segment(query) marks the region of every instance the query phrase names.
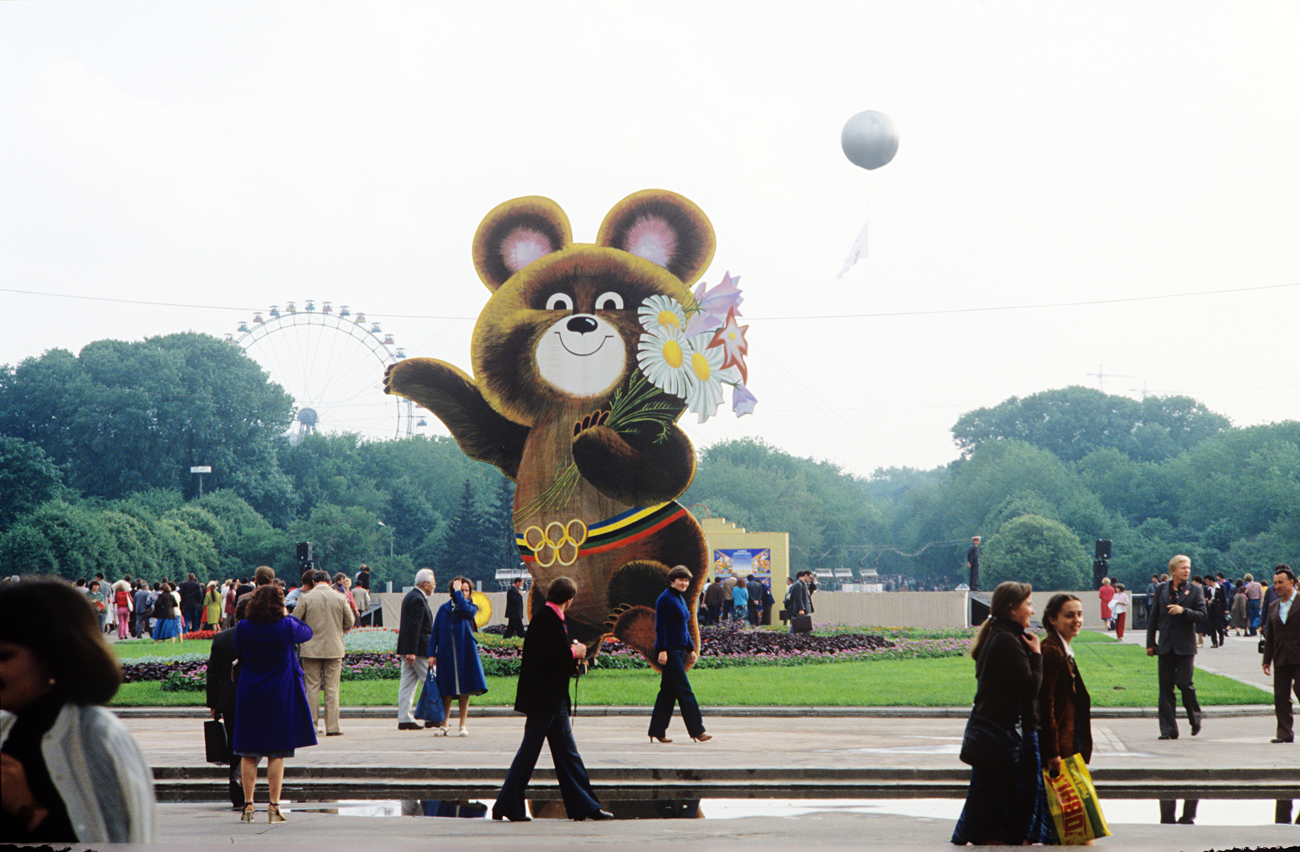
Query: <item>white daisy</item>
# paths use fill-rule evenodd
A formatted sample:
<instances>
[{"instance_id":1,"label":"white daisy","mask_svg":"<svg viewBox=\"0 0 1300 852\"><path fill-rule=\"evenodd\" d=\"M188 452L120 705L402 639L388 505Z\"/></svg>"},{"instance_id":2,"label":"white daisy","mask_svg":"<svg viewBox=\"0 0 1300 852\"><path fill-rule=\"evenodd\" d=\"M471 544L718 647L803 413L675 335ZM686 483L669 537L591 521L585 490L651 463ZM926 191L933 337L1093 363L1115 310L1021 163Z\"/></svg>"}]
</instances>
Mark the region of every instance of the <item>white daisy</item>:
<instances>
[{"instance_id":1,"label":"white daisy","mask_svg":"<svg viewBox=\"0 0 1300 852\"><path fill-rule=\"evenodd\" d=\"M713 333L704 333L686 339L688 346L687 364L689 368L690 379L685 396L688 409L698 415L700 424L715 414L723 399L722 384L738 384L741 380L739 372L735 367L723 367L725 353L722 347L708 348Z\"/></svg>"},{"instance_id":2,"label":"white daisy","mask_svg":"<svg viewBox=\"0 0 1300 852\"><path fill-rule=\"evenodd\" d=\"M650 329L639 338L637 358L639 369L653 385L666 393L686 399L692 378L692 353L686 340L681 331L681 326L666 325Z\"/></svg>"},{"instance_id":3,"label":"white daisy","mask_svg":"<svg viewBox=\"0 0 1300 852\"><path fill-rule=\"evenodd\" d=\"M673 328L680 334L686 326L685 312L680 303L670 297L661 295L656 295L648 298L642 303L638 310L638 319L644 329L651 331Z\"/></svg>"}]
</instances>

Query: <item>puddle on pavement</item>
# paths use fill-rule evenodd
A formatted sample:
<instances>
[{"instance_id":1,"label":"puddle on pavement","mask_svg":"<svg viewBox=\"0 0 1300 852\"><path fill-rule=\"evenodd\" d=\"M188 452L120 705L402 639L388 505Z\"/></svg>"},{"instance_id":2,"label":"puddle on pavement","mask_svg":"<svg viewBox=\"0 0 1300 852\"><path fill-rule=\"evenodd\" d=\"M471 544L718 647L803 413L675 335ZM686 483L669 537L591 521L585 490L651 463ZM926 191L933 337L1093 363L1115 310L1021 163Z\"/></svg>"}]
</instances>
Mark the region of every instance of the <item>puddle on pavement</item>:
<instances>
[{"instance_id":1,"label":"puddle on pavement","mask_svg":"<svg viewBox=\"0 0 1300 852\"><path fill-rule=\"evenodd\" d=\"M964 804L961 798L837 799L686 798L682 799L606 799L603 806L619 819L742 819L766 816L792 818L819 813L853 814L904 817L955 822ZM1300 832L1300 801L1248 799L1159 800L1155 799L1103 799L1102 804L1106 819L1113 824L1145 824L1176 823L1218 826L1255 826L1278 823L1295 824ZM324 802L293 802L283 806L286 811L360 817L398 817L411 816L488 819L493 800L489 799L343 800ZM562 800L531 799L528 803L530 815L538 819L567 819Z\"/></svg>"}]
</instances>

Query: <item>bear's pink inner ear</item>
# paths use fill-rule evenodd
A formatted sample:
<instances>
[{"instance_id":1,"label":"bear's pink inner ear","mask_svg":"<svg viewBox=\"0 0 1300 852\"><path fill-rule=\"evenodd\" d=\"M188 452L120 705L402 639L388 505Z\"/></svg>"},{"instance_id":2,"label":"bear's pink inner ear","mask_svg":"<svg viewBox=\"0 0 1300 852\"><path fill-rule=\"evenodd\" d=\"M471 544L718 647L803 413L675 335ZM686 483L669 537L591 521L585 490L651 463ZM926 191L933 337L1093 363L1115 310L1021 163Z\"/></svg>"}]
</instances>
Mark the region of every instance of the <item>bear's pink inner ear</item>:
<instances>
[{"instance_id":1,"label":"bear's pink inner ear","mask_svg":"<svg viewBox=\"0 0 1300 852\"><path fill-rule=\"evenodd\" d=\"M546 235L540 231L530 227L516 227L501 242L500 253L503 263L512 274L519 271L532 262L556 250Z\"/></svg>"},{"instance_id":2,"label":"bear's pink inner ear","mask_svg":"<svg viewBox=\"0 0 1300 852\"><path fill-rule=\"evenodd\" d=\"M650 214L644 214L636 219L624 237L624 249L630 253L666 268L676 255L678 246L678 235L675 229L662 217Z\"/></svg>"}]
</instances>

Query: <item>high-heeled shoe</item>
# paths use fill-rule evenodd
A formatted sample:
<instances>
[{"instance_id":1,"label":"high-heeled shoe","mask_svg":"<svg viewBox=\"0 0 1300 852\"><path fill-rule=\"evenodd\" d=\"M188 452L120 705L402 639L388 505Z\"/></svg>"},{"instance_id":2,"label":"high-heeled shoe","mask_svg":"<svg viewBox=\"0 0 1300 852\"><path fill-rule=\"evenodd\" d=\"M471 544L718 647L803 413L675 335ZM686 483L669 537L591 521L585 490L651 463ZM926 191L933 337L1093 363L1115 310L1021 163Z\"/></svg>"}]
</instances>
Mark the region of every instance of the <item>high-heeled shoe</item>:
<instances>
[{"instance_id":1,"label":"high-heeled shoe","mask_svg":"<svg viewBox=\"0 0 1300 852\"><path fill-rule=\"evenodd\" d=\"M698 736L691 738L693 742L701 743L709 741L714 737L707 733L703 733Z\"/></svg>"},{"instance_id":2,"label":"high-heeled shoe","mask_svg":"<svg viewBox=\"0 0 1300 852\"><path fill-rule=\"evenodd\" d=\"M243 811L241 817L241 822L250 823L253 821L255 814L255 806L253 802L245 802Z\"/></svg>"},{"instance_id":3,"label":"high-heeled shoe","mask_svg":"<svg viewBox=\"0 0 1300 852\"><path fill-rule=\"evenodd\" d=\"M667 744L672 743L672 740L664 737L657 737L653 735L650 735L649 738L652 743L656 743Z\"/></svg>"},{"instance_id":4,"label":"high-heeled shoe","mask_svg":"<svg viewBox=\"0 0 1300 852\"><path fill-rule=\"evenodd\" d=\"M268 823L282 823L287 821L281 812L278 802L271 802L268 807Z\"/></svg>"}]
</instances>

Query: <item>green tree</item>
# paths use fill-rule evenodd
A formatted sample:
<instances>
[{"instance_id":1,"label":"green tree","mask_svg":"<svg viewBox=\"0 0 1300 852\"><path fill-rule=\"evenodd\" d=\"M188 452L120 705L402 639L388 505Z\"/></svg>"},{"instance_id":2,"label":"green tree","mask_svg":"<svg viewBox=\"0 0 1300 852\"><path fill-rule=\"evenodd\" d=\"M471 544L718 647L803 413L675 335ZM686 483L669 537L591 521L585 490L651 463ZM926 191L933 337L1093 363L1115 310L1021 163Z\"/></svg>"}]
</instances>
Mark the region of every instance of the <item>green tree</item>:
<instances>
[{"instance_id":1,"label":"green tree","mask_svg":"<svg viewBox=\"0 0 1300 852\"><path fill-rule=\"evenodd\" d=\"M1186 397L1148 397L1141 402L1079 386L1040 392L1023 398L1012 397L992 408L980 408L962 415L951 430L963 457L970 457L977 447L991 442L1016 439L1046 450L1065 461L1077 461L1092 452L1107 448L1116 449L1139 461L1161 461L1178 455L1230 426L1230 421Z\"/></svg>"},{"instance_id":2,"label":"green tree","mask_svg":"<svg viewBox=\"0 0 1300 852\"><path fill-rule=\"evenodd\" d=\"M276 462L272 443L289 423L293 400L237 347L207 335L180 333L134 342L103 340L88 344L75 359L64 350L53 350L0 373L0 432L36 443L66 472L66 483L88 495L117 498L145 488L174 489L188 495L197 492L198 480L189 473L190 466L211 465L207 487L247 487L250 482L272 480Z\"/></svg>"},{"instance_id":3,"label":"green tree","mask_svg":"<svg viewBox=\"0 0 1300 852\"><path fill-rule=\"evenodd\" d=\"M440 581L458 575L462 575L474 581L476 588L495 588L494 573L496 567L491 567L484 536L484 513L480 508L469 480L464 480L462 488L460 501L443 534L436 571Z\"/></svg>"},{"instance_id":4,"label":"green tree","mask_svg":"<svg viewBox=\"0 0 1300 852\"><path fill-rule=\"evenodd\" d=\"M1003 524L984 548L982 564L982 583L990 588L1001 582L1009 580L1029 583L1037 590L1070 590L1091 588L1091 560L1075 535L1061 523L1036 515L1028 514L1015 517Z\"/></svg>"},{"instance_id":5,"label":"green tree","mask_svg":"<svg viewBox=\"0 0 1300 852\"><path fill-rule=\"evenodd\" d=\"M41 504L60 495L62 486L60 473L44 451L36 444L17 438L0 435L0 532L4 531L18 518L33 511Z\"/></svg>"},{"instance_id":6,"label":"green tree","mask_svg":"<svg viewBox=\"0 0 1300 852\"><path fill-rule=\"evenodd\" d=\"M360 563L370 561L378 551L381 536L378 516L358 506L341 506L326 504L316 506L307 519L297 521L289 528L294 541L310 541L313 546L313 556L318 568L332 574L341 571L353 576Z\"/></svg>"}]
</instances>

